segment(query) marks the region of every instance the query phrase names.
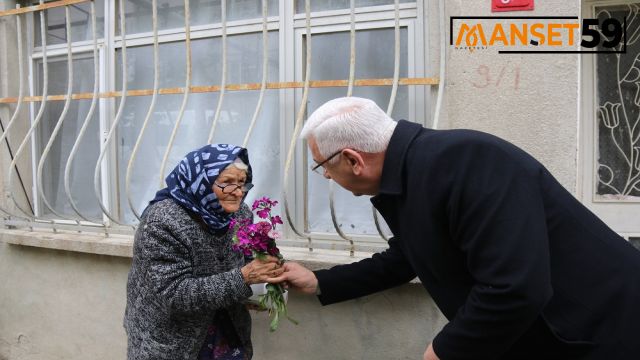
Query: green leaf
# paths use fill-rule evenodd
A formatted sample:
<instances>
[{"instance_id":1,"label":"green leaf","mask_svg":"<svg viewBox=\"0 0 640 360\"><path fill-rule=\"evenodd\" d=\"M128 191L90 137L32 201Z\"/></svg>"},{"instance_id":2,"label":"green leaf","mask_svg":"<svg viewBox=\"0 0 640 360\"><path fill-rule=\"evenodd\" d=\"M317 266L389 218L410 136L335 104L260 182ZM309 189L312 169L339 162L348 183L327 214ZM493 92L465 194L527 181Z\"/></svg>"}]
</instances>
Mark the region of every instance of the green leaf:
<instances>
[{"instance_id":1,"label":"green leaf","mask_svg":"<svg viewBox=\"0 0 640 360\"><path fill-rule=\"evenodd\" d=\"M280 284L266 284L267 292L266 294L260 296L260 305L268 310L269 317L271 318L270 327L271 332L275 331L278 327L280 318L285 317L291 322L296 325L300 324L288 315L287 308L284 298L284 290Z\"/></svg>"}]
</instances>

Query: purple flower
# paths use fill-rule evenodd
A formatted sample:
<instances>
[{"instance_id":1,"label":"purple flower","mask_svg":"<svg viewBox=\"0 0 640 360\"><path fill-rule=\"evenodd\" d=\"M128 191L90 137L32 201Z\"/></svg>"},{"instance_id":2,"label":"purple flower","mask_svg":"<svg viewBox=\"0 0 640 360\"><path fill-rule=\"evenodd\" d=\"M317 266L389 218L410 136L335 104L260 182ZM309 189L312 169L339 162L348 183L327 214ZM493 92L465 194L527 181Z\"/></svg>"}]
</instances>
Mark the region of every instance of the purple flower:
<instances>
[{"instance_id":1,"label":"purple flower","mask_svg":"<svg viewBox=\"0 0 640 360\"><path fill-rule=\"evenodd\" d=\"M257 211L257 214L259 218L265 219L269 217L269 211L270 210L265 209Z\"/></svg>"},{"instance_id":2,"label":"purple flower","mask_svg":"<svg viewBox=\"0 0 640 360\"><path fill-rule=\"evenodd\" d=\"M262 221L255 224L256 226L256 231L257 231L263 234L267 234L271 229L272 231L272 226L269 222L263 221Z\"/></svg>"},{"instance_id":3,"label":"purple flower","mask_svg":"<svg viewBox=\"0 0 640 360\"><path fill-rule=\"evenodd\" d=\"M230 230L234 232L232 249L247 256L268 255L274 256L284 260L276 244L276 240L281 238L282 234L276 230L276 225L284 223L280 216L271 216L271 209L279 203L272 200L267 197L263 197L253 202L252 210L258 217L263 220L253 223L248 219L242 220L232 219L230 226ZM276 305L275 311L270 311L270 316L272 319L270 326L270 331L275 331L278 325L279 318L286 317L293 322L298 323L287 315L286 307L282 293L284 292L280 285L272 284L266 285L274 290L265 295L267 303L271 303Z\"/></svg>"},{"instance_id":4,"label":"purple flower","mask_svg":"<svg viewBox=\"0 0 640 360\"><path fill-rule=\"evenodd\" d=\"M232 247L234 251L240 252L247 256L254 255L269 255L281 257L280 252L276 245L275 240L282 238L282 233L276 230L276 225L284 223L280 216L271 216L271 209L278 204L278 201L271 200L267 197L263 197L255 200L252 206L252 211L256 214L259 219L265 219L252 224L250 219L241 220L231 219L230 228L234 232L233 243Z\"/></svg>"}]
</instances>

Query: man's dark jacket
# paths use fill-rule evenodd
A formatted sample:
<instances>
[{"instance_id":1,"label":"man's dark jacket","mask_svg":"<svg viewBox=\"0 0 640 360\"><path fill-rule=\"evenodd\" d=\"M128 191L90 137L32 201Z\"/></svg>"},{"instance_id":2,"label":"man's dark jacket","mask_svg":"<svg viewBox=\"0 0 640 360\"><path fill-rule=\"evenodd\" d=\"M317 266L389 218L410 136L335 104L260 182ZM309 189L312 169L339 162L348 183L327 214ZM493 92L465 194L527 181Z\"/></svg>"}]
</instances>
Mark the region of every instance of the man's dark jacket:
<instances>
[{"instance_id":1,"label":"man's dark jacket","mask_svg":"<svg viewBox=\"0 0 640 360\"><path fill-rule=\"evenodd\" d=\"M321 291L320 300L325 304L351 299L402 284L417 276L443 313L450 321L433 341L434 351L443 360L466 359L640 359L640 252L609 228L564 189L540 163L514 145L488 134L466 130L430 130L406 121L399 121L385 155L379 194L371 200L395 234L388 250L356 263L316 272Z\"/></svg>"}]
</instances>

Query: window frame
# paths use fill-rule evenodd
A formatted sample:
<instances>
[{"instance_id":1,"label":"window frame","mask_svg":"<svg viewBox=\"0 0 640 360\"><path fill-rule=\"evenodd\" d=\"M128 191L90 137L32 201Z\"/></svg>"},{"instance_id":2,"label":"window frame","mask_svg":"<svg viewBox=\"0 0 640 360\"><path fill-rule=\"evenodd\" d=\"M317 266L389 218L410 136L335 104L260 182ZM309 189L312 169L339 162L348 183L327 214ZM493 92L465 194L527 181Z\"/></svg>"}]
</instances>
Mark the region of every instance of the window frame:
<instances>
[{"instance_id":1,"label":"window frame","mask_svg":"<svg viewBox=\"0 0 640 360\"><path fill-rule=\"evenodd\" d=\"M637 221L637 216L632 215L640 213L640 200L621 200L598 198L596 191L597 177L595 169L597 161L598 143L597 122L597 66L595 54L585 54L580 56L579 63L581 102L579 109L580 114L578 128L579 139L578 150L577 193L580 201L617 232L627 237L640 235L640 225ZM595 7L623 5L635 3L640 3L638 0L588 0L583 3L581 18L590 18L595 16Z\"/></svg>"},{"instance_id":2,"label":"window frame","mask_svg":"<svg viewBox=\"0 0 640 360\"><path fill-rule=\"evenodd\" d=\"M302 43L306 28L305 13L296 14L294 1L278 0L278 15L267 17L267 30L278 31L279 65L279 82L302 81ZM428 5L422 0L399 4L400 28L407 28L407 77L423 77L430 72L429 26L425 18ZM97 38L100 82L99 93L118 91L116 83L121 74L116 73L118 50L122 48L122 35L116 35L119 24L115 1L104 0L104 9L103 38ZM306 175L306 144L299 142L296 146L291 172L292 179L286 191L291 201L291 212L297 229L304 229L307 224L306 204L308 197L305 187ZM294 131L297 108L302 97L303 89L280 89L279 96L280 169L284 169L289 143ZM32 97L37 91L37 80L34 75L46 49L48 59L67 56L67 44L35 46L35 22L40 20L38 13L34 12L27 18L29 91ZM120 214L121 207L129 205L120 203L118 180L117 144L112 140L102 165L101 177L103 201L112 214ZM395 28L395 8L392 4L355 8L355 30ZM315 12L311 13L311 34L350 31L350 8ZM409 117L426 126L432 121L431 101L435 90L426 86L408 86L409 106ZM100 150L104 149L106 136L117 111L116 98L99 98L98 104L101 139ZM262 32L262 18L228 21L226 29L228 36ZM222 35L222 23L190 26L191 40L219 37ZM313 233L314 245L331 248L348 248L348 244L335 233ZM376 250L387 245L379 236L348 234L356 241L356 250ZM158 44L185 40L185 27L158 30ZM127 48L153 45L153 32L126 34ZM72 42L72 54L77 55L92 57L93 40ZM306 239L297 237L287 224L284 228L286 242L307 247ZM102 214L103 221L110 232L131 233L131 226L116 225ZM36 216L42 216L41 200L34 185L32 192ZM29 118L32 124L39 106L31 102ZM31 141L31 155L37 154L42 141ZM32 168L34 181L38 160L32 155ZM58 219L54 223L65 224L77 224L72 220ZM85 225L103 225L81 221Z\"/></svg>"}]
</instances>

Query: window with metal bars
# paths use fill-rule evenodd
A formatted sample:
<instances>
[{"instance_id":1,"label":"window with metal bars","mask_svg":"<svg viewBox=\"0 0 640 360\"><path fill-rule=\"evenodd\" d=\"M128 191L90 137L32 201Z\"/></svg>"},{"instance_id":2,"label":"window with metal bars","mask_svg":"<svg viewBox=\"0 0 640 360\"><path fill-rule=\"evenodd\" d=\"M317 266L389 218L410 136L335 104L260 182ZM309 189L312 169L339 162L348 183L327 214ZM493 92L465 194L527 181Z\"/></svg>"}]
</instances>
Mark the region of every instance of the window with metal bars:
<instances>
[{"instance_id":1,"label":"window with metal bars","mask_svg":"<svg viewBox=\"0 0 640 360\"><path fill-rule=\"evenodd\" d=\"M305 1L141 0L105 1L57 0L2 14L23 20L15 26L29 50L20 56L25 69L13 103L22 102L31 120L30 130L12 156L17 159L32 155L34 213L17 198L18 209L5 205L2 212L8 220L44 221L59 227L72 222L114 230L131 228L154 193L163 186L163 178L185 153L207 142L243 143L249 149L256 184L247 201L262 195L287 201L281 210L289 222L288 242L293 245L355 249L383 248L389 232L372 210L368 199L358 198L307 172L308 152L296 134L307 115L329 98L351 95L371 98L396 119L403 118L429 125L429 87L438 81L429 78L427 32L423 1L363 0L316 2ZM9 191L20 186L10 163L2 166L10 172Z\"/></svg>"}]
</instances>

